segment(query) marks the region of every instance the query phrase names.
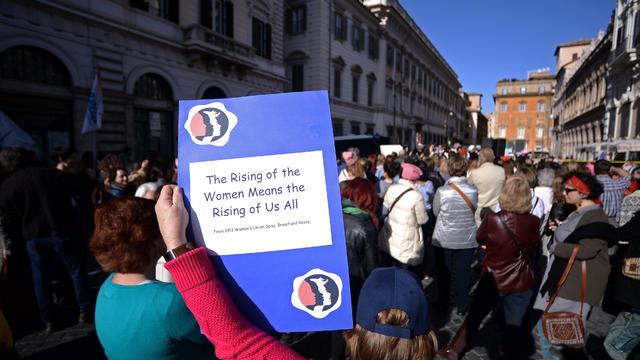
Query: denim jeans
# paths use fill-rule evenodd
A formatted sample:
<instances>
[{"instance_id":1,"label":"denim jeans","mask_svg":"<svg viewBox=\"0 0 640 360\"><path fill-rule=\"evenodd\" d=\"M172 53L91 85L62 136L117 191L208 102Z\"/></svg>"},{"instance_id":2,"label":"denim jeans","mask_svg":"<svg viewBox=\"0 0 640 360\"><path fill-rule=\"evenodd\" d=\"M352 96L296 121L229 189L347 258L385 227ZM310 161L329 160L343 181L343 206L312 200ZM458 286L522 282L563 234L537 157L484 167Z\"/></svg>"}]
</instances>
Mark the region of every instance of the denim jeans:
<instances>
[{"instance_id":1,"label":"denim jeans","mask_svg":"<svg viewBox=\"0 0 640 360\"><path fill-rule=\"evenodd\" d=\"M458 310L462 312L466 312L469 305L469 300L471 265L475 248L467 249L451 249L438 247L434 247L437 272L438 294L438 302L440 302L442 307L448 304L450 296L450 285L452 281L455 285L455 304Z\"/></svg>"},{"instance_id":2,"label":"denim jeans","mask_svg":"<svg viewBox=\"0 0 640 360\"><path fill-rule=\"evenodd\" d=\"M51 256L55 253L63 262L72 280L78 305L81 311L85 311L89 310L90 301L90 296L86 280L86 273L83 259L79 251L73 245L68 237L54 232L47 237L37 238L26 241L26 249L30 260L35 292L42 320L46 324L52 324L55 319L55 310L53 302L52 293L49 285L51 281L50 276Z\"/></svg>"},{"instance_id":3,"label":"denim jeans","mask_svg":"<svg viewBox=\"0 0 640 360\"><path fill-rule=\"evenodd\" d=\"M511 325L516 327L520 327L524 316L528 309L532 291L529 290L521 293L505 294L500 294L501 299L504 312L505 322L506 326Z\"/></svg>"}]
</instances>

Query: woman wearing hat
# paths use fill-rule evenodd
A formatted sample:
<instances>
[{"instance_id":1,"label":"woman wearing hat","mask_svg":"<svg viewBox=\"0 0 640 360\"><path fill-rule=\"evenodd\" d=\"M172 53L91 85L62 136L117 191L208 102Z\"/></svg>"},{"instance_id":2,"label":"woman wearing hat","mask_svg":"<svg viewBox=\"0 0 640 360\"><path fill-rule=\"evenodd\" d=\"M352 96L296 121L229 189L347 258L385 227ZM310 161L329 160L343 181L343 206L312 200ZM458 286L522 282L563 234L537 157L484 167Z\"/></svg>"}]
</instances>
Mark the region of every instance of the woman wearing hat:
<instances>
[{"instance_id":1,"label":"woman wearing hat","mask_svg":"<svg viewBox=\"0 0 640 360\"><path fill-rule=\"evenodd\" d=\"M401 179L397 183L391 185L384 196L383 207L383 218L386 214L386 220L378 235L383 251L390 255L392 261L417 273L421 273L419 269L423 259L423 234L420 226L427 222L428 218L422 194L416 187L415 182L422 175L422 171L415 165L407 163L402 163Z\"/></svg>"}]
</instances>

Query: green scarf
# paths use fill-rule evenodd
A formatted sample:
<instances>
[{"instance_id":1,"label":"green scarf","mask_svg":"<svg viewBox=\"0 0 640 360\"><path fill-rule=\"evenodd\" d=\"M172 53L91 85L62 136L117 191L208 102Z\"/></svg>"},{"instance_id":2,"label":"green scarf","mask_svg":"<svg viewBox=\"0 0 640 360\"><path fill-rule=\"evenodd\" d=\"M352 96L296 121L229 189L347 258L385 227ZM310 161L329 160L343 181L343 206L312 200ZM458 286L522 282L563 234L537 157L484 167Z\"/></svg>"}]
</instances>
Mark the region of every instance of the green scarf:
<instances>
[{"instance_id":1,"label":"green scarf","mask_svg":"<svg viewBox=\"0 0 640 360\"><path fill-rule=\"evenodd\" d=\"M352 215L362 219L368 220L372 218L371 217L370 214L365 211L360 209L357 205L350 200L348 199L342 199L342 207L343 213Z\"/></svg>"}]
</instances>

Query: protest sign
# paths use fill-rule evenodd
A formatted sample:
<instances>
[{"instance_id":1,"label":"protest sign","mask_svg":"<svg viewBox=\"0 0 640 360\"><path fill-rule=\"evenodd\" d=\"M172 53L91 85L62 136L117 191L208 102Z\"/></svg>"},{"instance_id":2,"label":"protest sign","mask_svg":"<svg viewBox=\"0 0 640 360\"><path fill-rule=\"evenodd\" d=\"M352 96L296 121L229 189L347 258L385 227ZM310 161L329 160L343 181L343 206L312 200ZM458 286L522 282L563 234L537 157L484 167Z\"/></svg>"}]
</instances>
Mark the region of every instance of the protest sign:
<instances>
[{"instance_id":1,"label":"protest sign","mask_svg":"<svg viewBox=\"0 0 640 360\"><path fill-rule=\"evenodd\" d=\"M283 332L333 330L352 327L351 302L336 161L327 91L315 91L212 100L180 101L178 135L178 184L184 188L190 215L188 234L197 245L207 247L218 255L211 258L220 277L238 307L249 321L265 330Z\"/></svg>"}]
</instances>

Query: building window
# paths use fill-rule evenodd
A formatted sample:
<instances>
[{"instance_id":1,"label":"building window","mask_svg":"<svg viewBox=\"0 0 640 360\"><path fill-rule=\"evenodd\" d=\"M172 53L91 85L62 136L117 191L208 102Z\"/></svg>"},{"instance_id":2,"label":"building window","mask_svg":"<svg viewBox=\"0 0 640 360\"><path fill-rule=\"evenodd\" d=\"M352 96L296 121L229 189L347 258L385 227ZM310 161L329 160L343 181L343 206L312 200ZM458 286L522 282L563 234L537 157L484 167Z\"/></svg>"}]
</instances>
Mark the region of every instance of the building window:
<instances>
[{"instance_id":1,"label":"building window","mask_svg":"<svg viewBox=\"0 0 640 360\"><path fill-rule=\"evenodd\" d=\"M386 56L386 60L387 66L392 67L393 67L394 63L394 49L392 46L388 45L387 44Z\"/></svg>"},{"instance_id":2,"label":"building window","mask_svg":"<svg viewBox=\"0 0 640 360\"><path fill-rule=\"evenodd\" d=\"M252 20L252 35L253 40L252 44L255 49L256 55L269 59L271 59L271 25L260 20L254 17Z\"/></svg>"},{"instance_id":3,"label":"building window","mask_svg":"<svg viewBox=\"0 0 640 360\"><path fill-rule=\"evenodd\" d=\"M526 87L521 87L520 89L520 93L523 94L527 93L526 92Z\"/></svg>"},{"instance_id":4,"label":"building window","mask_svg":"<svg viewBox=\"0 0 640 360\"><path fill-rule=\"evenodd\" d=\"M368 81L367 84L367 104L368 106L372 106L373 104L373 100L374 82L372 81Z\"/></svg>"},{"instance_id":5,"label":"building window","mask_svg":"<svg viewBox=\"0 0 640 360\"><path fill-rule=\"evenodd\" d=\"M542 126L538 126L537 128L536 126L536 137L538 138L542 138L544 135L544 128Z\"/></svg>"},{"instance_id":6,"label":"building window","mask_svg":"<svg viewBox=\"0 0 640 360\"><path fill-rule=\"evenodd\" d=\"M508 93L508 88L502 88L502 95L507 95Z\"/></svg>"},{"instance_id":7,"label":"building window","mask_svg":"<svg viewBox=\"0 0 640 360\"><path fill-rule=\"evenodd\" d=\"M339 98L341 97L341 75L342 71L339 69L334 69L334 97Z\"/></svg>"},{"instance_id":8,"label":"building window","mask_svg":"<svg viewBox=\"0 0 640 360\"><path fill-rule=\"evenodd\" d=\"M505 125L501 125L499 129L499 138L506 138L506 127Z\"/></svg>"},{"instance_id":9,"label":"building window","mask_svg":"<svg viewBox=\"0 0 640 360\"><path fill-rule=\"evenodd\" d=\"M540 93L544 93L545 91L545 86L541 86L538 88L538 92Z\"/></svg>"},{"instance_id":10,"label":"building window","mask_svg":"<svg viewBox=\"0 0 640 360\"><path fill-rule=\"evenodd\" d=\"M361 133L360 127L360 123L358 122L351 122L351 134L358 135Z\"/></svg>"},{"instance_id":11,"label":"building window","mask_svg":"<svg viewBox=\"0 0 640 360\"><path fill-rule=\"evenodd\" d=\"M545 110L545 102L541 101L539 103L538 101L537 107L537 111L540 112L544 112Z\"/></svg>"},{"instance_id":12,"label":"building window","mask_svg":"<svg viewBox=\"0 0 640 360\"><path fill-rule=\"evenodd\" d=\"M402 56L400 52L401 51L396 51L396 71L397 71L401 73L402 71Z\"/></svg>"},{"instance_id":13,"label":"building window","mask_svg":"<svg viewBox=\"0 0 640 360\"><path fill-rule=\"evenodd\" d=\"M204 92L202 96L202 99L218 99L227 98L226 94L223 90L218 87L208 87Z\"/></svg>"},{"instance_id":14,"label":"building window","mask_svg":"<svg viewBox=\"0 0 640 360\"><path fill-rule=\"evenodd\" d=\"M304 81L303 82L304 74L304 65L302 64L291 65L291 90L294 91L303 91Z\"/></svg>"},{"instance_id":15,"label":"building window","mask_svg":"<svg viewBox=\"0 0 640 360\"><path fill-rule=\"evenodd\" d=\"M214 30L219 33L228 37L233 38L233 2L226 0L215 0L215 11L214 15L215 21L215 26Z\"/></svg>"},{"instance_id":16,"label":"building window","mask_svg":"<svg viewBox=\"0 0 640 360\"><path fill-rule=\"evenodd\" d=\"M609 140L613 139L615 136L615 132L616 114L616 110L614 107L609 113L608 130L608 134Z\"/></svg>"},{"instance_id":17,"label":"building window","mask_svg":"<svg viewBox=\"0 0 640 360\"><path fill-rule=\"evenodd\" d=\"M302 5L302 6L294 8L287 8L285 15L286 29L287 33L294 34L301 33L306 30L306 5Z\"/></svg>"},{"instance_id":18,"label":"building window","mask_svg":"<svg viewBox=\"0 0 640 360\"><path fill-rule=\"evenodd\" d=\"M359 24L354 23L352 26L352 43L353 49L359 51L364 49L364 31L360 26Z\"/></svg>"},{"instance_id":19,"label":"building window","mask_svg":"<svg viewBox=\"0 0 640 360\"><path fill-rule=\"evenodd\" d=\"M70 86L71 82L69 73L65 65L56 57L52 54L39 48L30 46L16 46L3 51L0 57L0 78L63 86Z\"/></svg>"},{"instance_id":20,"label":"building window","mask_svg":"<svg viewBox=\"0 0 640 360\"><path fill-rule=\"evenodd\" d=\"M517 138L520 139L524 139L525 137L525 127L521 125L519 125L517 131Z\"/></svg>"},{"instance_id":21,"label":"building window","mask_svg":"<svg viewBox=\"0 0 640 360\"><path fill-rule=\"evenodd\" d=\"M518 105L518 111L521 112L525 112L526 110L526 102L520 102Z\"/></svg>"},{"instance_id":22,"label":"building window","mask_svg":"<svg viewBox=\"0 0 640 360\"><path fill-rule=\"evenodd\" d=\"M168 82L164 78L159 75L151 73L148 73L141 76L136 81L134 87L134 95L138 97L156 100L173 100L172 90Z\"/></svg>"},{"instance_id":23,"label":"building window","mask_svg":"<svg viewBox=\"0 0 640 360\"><path fill-rule=\"evenodd\" d=\"M369 43L368 54L371 59L378 59L379 55L379 42L377 38L370 33L369 33L368 37Z\"/></svg>"},{"instance_id":24,"label":"building window","mask_svg":"<svg viewBox=\"0 0 640 360\"><path fill-rule=\"evenodd\" d=\"M340 13L336 11L334 14L334 35L336 39L341 40L341 41L346 40L347 36L346 27L346 18Z\"/></svg>"},{"instance_id":25,"label":"building window","mask_svg":"<svg viewBox=\"0 0 640 360\"><path fill-rule=\"evenodd\" d=\"M416 74L416 69L415 64L411 64L411 79L414 80L415 80Z\"/></svg>"},{"instance_id":26,"label":"building window","mask_svg":"<svg viewBox=\"0 0 640 360\"><path fill-rule=\"evenodd\" d=\"M507 104L506 102L502 102L500 105L500 112L507 112Z\"/></svg>"},{"instance_id":27,"label":"building window","mask_svg":"<svg viewBox=\"0 0 640 360\"><path fill-rule=\"evenodd\" d=\"M573 53L572 56L572 61L574 61L578 59L578 55L577 53Z\"/></svg>"},{"instance_id":28,"label":"building window","mask_svg":"<svg viewBox=\"0 0 640 360\"><path fill-rule=\"evenodd\" d=\"M359 76L355 75L353 75L352 78L352 100L354 103L358 103L358 94L359 80Z\"/></svg>"},{"instance_id":29,"label":"building window","mask_svg":"<svg viewBox=\"0 0 640 360\"><path fill-rule=\"evenodd\" d=\"M372 135L374 135L375 129L375 124L369 123L368 123L364 126L366 126L365 134Z\"/></svg>"},{"instance_id":30,"label":"building window","mask_svg":"<svg viewBox=\"0 0 640 360\"><path fill-rule=\"evenodd\" d=\"M343 121L339 119L334 119L332 120L333 134L335 136L343 136Z\"/></svg>"},{"instance_id":31,"label":"building window","mask_svg":"<svg viewBox=\"0 0 640 360\"><path fill-rule=\"evenodd\" d=\"M620 138L625 138L628 136L629 132L629 124L630 112L631 108L629 102L628 102L623 105L621 109L620 128Z\"/></svg>"},{"instance_id":32,"label":"building window","mask_svg":"<svg viewBox=\"0 0 640 360\"><path fill-rule=\"evenodd\" d=\"M152 1L148 0L130 0L130 6L147 12L153 15L166 19L175 23L179 23L179 11L178 0L156 0Z\"/></svg>"}]
</instances>

